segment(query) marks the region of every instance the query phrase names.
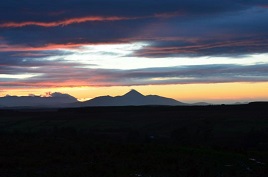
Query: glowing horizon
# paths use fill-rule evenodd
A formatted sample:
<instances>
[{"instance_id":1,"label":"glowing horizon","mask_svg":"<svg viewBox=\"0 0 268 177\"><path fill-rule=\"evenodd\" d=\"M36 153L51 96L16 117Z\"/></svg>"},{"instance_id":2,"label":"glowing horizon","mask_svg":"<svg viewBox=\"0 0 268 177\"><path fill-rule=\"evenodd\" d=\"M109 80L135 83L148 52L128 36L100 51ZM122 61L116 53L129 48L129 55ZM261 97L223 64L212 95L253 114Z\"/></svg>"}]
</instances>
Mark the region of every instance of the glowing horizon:
<instances>
[{"instance_id":1,"label":"glowing horizon","mask_svg":"<svg viewBox=\"0 0 268 177\"><path fill-rule=\"evenodd\" d=\"M157 95L172 98L185 103L206 102L214 104L224 104L240 102L264 101L268 100L268 95L267 91L268 87L268 83L259 83L255 84L249 83L231 83L209 84L198 84L176 85L166 85L156 86L152 85L148 86L124 86L102 87L88 87L66 88L60 88L24 89L12 90L4 91L0 92L0 96L2 97L6 95L12 95L27 96L31 94L38 95L43 95L48 92L58 92L70 94L70 95L76 97L80 101L84 100L85 101L93 98L99 96L104 96L108 95L113 96L119 96L124 94L130 90L134 89L145 95Z\"/></svg>"}]
</instances>

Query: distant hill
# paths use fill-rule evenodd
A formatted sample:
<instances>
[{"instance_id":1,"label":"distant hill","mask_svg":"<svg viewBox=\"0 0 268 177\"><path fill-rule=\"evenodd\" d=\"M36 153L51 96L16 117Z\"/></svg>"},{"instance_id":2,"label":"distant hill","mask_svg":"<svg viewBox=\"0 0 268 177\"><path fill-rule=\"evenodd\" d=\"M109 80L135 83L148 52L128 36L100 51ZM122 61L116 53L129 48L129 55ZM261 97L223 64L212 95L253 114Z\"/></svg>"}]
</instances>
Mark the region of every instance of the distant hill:
<instances>
[{"instance_id":1,"label":"distant hill","mask_svg":"<svg viewBox=\"0 0 268 177\"><path fill-rule=\"evenodd\" d=\"M256 102L252 102L248 103L248 105L256 107L267 107L268 105L268 101L254 101Z\"/></svg>"},{"instance_id":2,"label":"distant hill","mask_svg":"<svg viewBox=\"0 0 268 177\"><path fill-rule=\"evenodd\" d=\"M70 95L57 92L50 94L50 97L32 96L10 96L0 97L0 107L62 107L64 104L77 102L77 98L73 97Z\"/></svg>"},{"instance_id":3,"label":"distant hill","mask_svg":"<svg viewBox=\"0 0 268 177\"><path fill-rule=\"evenodd\" d=\"M153 105L168 105L172 106L179 105L188 105L186 104L170 98L167 98L155 95L148 95L146 96L140 93L135 90L131 90L131 91L125 94L125 95L113 97L109 96L101 96L87 101L74 104L73 106L77 107L96 106L134 106Z\"/></svg>"},{"instance_id":4,"label":"distant hill","mask_svg":"<svg viewBox=\"0 0 268 177\"><path fill-rule=\"evenodd\" d=\"M196 102L198 103L193 103L189 105L196 106L203 106L212 105L212 104L205 102Z\"/></svg>"}]
</instances>

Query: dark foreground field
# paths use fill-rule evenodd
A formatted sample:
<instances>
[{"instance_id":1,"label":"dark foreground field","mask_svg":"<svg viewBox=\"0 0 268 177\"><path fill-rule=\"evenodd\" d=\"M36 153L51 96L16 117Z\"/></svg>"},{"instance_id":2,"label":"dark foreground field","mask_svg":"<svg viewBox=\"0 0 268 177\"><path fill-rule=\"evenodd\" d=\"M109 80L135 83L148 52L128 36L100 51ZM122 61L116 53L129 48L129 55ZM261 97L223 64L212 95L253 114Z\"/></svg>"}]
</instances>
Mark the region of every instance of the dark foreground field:
<instances>
[{"instance_id":1,"label":"dark foreground field","mask_svg":"<svg viewBox=\"0 0 268 177\"><path fill-rule=\"evenodd\" d=\"M137 176L144 177L229 177L237 176L246 177L265 177L268 173L268 104L253 104L240 106L211 106L189 107L116 107L37 110L0 110L0 177L27 177L36 176L40 177L47 176L52 177L56 176L73 177L133 177Z\"/></svg>"}]
</instances>

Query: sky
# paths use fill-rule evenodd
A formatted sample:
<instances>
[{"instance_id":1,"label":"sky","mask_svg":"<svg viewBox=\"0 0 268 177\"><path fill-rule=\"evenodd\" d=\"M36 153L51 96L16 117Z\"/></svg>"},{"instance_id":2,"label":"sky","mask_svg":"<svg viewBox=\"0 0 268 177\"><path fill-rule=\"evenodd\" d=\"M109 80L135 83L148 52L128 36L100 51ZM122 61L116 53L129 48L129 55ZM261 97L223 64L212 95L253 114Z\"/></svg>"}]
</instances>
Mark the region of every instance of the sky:
<instances>
[{"instance_id":1,"label":"sky","mask_svg":"<svg viewBox=\"0 0 268 177\"><path fill-rule=\"evenodd\" d=\"M85 100L102 95L121 95L134 88L144 94L156 94L187 102L195 102L204 101L214 103L225 103L243 101L268 100L268 0L132 0L7 0L0 2L0 96L11 95L42 95L49 92L59 92L71 94L80 100Z\"/></svg>"}]
</instances>

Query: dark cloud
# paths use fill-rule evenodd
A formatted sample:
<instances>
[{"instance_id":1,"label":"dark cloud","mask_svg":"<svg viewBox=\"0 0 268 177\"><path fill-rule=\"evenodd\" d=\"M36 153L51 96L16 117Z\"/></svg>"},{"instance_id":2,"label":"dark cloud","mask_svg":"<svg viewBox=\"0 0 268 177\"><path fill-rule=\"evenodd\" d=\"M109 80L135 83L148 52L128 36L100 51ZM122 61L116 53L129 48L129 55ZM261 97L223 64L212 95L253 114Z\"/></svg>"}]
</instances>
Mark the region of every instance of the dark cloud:
<instances>
[{"instance_id":1,"label":"dark cloud","mask_svg":"<svg viewBox=\"0 0 268 177\"><path fill-rule=\"evenodd\" d=\"M64 70L61 70L57 67L40 68L36 71L43 74L31 78L23 79L18 79L14 81L8 81L4 80L0 81L2 88L13 86L14 87L53 87L66 86L70 87L81 86L111 86L124 85L131 86L129 85L168 84L180 84L203 83L214 83L237 82L263 82L268 81L268 64L249 65L245 66L241 65L221 64L223 65L217 65L201 65L174 67L152 68L129 70L103 69L91 69L67 66L64 66ZM37 73L27 68L25 72ZM13 74L16 74L15 69ZM69 73L67 76L65 72Z\"/></svg>"},{"instance_id":2,"label":"dark cloud","mask_svg":"<svg viewBox=\"0 0 268 177\"><path fill-rule=\"evenodd\" d=\"M36 1L26 0L19 1L5 1L1 2L2 12L1 10L1 15L5 15L5 19L1 21L20 21L27 20L36 21L40 20L42 21L59 20L63 17L67 18L77 16L75 17L88 15L95 16L146 16L154 14L165 13L175 11L181 11L186 13L195 14L202 14L217 13L226 11L230 11L237 9L246 8L243 6L247 6L247 3L228 0L223 1L211 0L203 0L202 2L194 0L191 1L187 0L145 0L127 0L129 1L121 0L67 0L63 1L43 0ZM19 14L22 16L15 16Z\"/></svg>"},{"instance_id":3,"label":"dark cloud","mask_svg":"<svg viewBox=\"0 0 268 177\"><path fill-rule=\"evenodd\" d=\"M168 63L168 57L178 57L217 56L238 57L254 54L268 53L268 5L267 0L226 0L222 1L218 0L88 0L67 0L63 1L41 0L36 1L30 0L11 1L0 1L0 74L40 74L34 77L25 79L4 79L0 80L1 87L24 86L57 86L61 84L70 86L83 85L126 85L184 83L199 83L248 81L250 82L267 81L266 65L247 66L233 65L213 65L164 68L155 68L139 70L117 70L87 69L82 66L81 62L67 62L61 58L70 53L58 49L65 48L77 48L86 44L110 44L140 42L146 42L148 45L133 53L132 56L153 58L166 57ZM48 57L58 56L56 60L48 60Z\"/></svg>"},{"instance_id":4,"label":"dark cloud","mask_svg":"<svg viewBox=\"0 0 268 177\"><path fill-rule=\"evenodd\" d=\"M237 57L250 54L263 53L268 53L268 38L259 39L257 38L249 38L245 39L234 39L230 41L226 40L227 41L221 40L202 40L194 42L178 41L158 41L154 42L150 45L136 52L132 55L139 57L148 57L152 58L165 57L176 57L181 56L188 57L211 56L218 56Z\"/></svg>"},{"instance_id":5,"label":"dark cloud","mask_svg":"<svg viewBox=\"0 0 268 177\"><path fill-rule=\"evenodd\" d=\"M169 56L180 55L180 49L177 53L174 49L169 55L161 45L169 45L176 48L193 46L193 50L188 49L182 54L192 56L193 53L197 55L226 54L232 53L239 54L245 50L245 53L260 53L267 52L267 34L268 26L266 22L268 15L267 8L262 8L268 4L264 1L243 1L237 0L233 1L229 0L224 1L212 0L197 1L181 0L169 0L165 1L159 0L130 0L126 1L120 0L90 0L77 0L57 1L41 0L37 2L29 0L24 0L20 1L3 1L0 5L0 33L2 38L8 45L22 45L30 47L38 47L50 44L63 44L70 43L77 44L100 43L111 43L130 42L141 39L148 42L152 42L152 47L156 46L161 54L150 55L151 51L140 51L137 55L144 55L149 52L148 57ZM261 37L263 45L246 48L238 48L236 52L231 44L235 42L237 38L254 41ZM213 45L227 39L230 44L230 46L220 48L214 47L209 50L197 50L195 46L204 45ZM185 38L176 45L173 41L164 40L165 42L156 39L161 38L169 39L178 37ZM187 42L187 38L199 38L200 40L193 44L181 44Z\"/></svg>"}]
</instances>

